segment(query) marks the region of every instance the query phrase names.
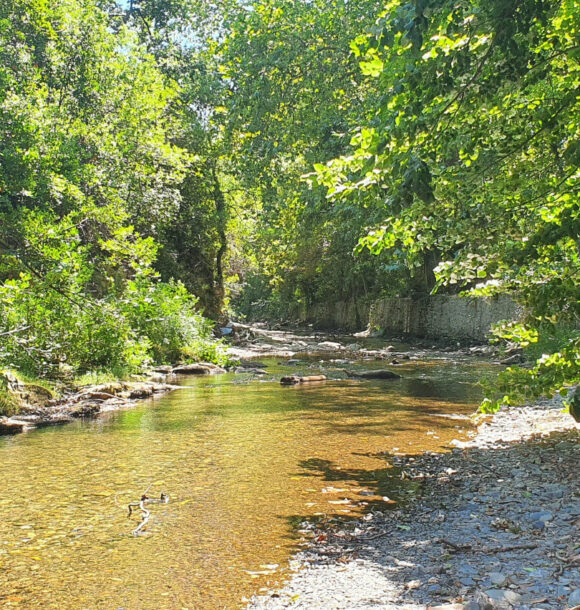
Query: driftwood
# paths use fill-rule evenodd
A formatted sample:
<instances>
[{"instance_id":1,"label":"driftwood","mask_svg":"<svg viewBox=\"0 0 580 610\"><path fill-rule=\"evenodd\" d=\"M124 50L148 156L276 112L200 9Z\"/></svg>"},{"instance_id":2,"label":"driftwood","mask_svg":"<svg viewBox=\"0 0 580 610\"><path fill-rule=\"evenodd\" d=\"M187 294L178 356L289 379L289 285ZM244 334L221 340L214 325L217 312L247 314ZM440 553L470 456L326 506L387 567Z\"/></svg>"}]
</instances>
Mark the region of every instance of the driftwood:
<instances>
[{"instance_id":1,"label":"driftwood","mask_svg":"<svg viewBox=\"0 0 580 610\"><path fill-rule=\"evenodd\" d=\"M327 379L325 375L318 375L301 377L296 375L292 375L290 376L285 376L281 378L280 383L283 385L291 385L311 382L324 381Z\"/></svg>"}]
</instances>

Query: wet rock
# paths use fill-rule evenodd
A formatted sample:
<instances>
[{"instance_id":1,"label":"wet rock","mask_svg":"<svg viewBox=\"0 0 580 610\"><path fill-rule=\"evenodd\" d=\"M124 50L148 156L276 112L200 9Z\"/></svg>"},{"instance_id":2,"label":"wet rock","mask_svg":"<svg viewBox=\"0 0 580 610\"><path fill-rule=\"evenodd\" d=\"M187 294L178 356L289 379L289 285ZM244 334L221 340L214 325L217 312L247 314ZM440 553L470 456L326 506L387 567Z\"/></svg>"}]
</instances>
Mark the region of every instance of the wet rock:
<instances>
[{"instance_id":1,"label":"wet rock","mask_svg":"<svg viewBox=\"0 0 580 610\"><path fill-rule=\"evenodd\" d=\"M25 422L24 422L9 418L0 418L0 435L8 435L17 434L23 432L29 425Z\"/></svg>"},{"instance_id":2,"label":"wet rock","mask_svg":"<svg viewBox=\"0 0 580 610\"><path fill-rule=\"evenodd\" d=\"M393 379L400 379L401 376L389 370L385 369L378 370L374 370L347 373L351 376L358 377L366 379L376 379L380 380Z\"/></svg>"},{"instance_id":3,"label":"wet rock","mask_svg":"<svg viewBox=\"0 0 580 610\"><path fill-rule=\"evenodd\" d=\"M77 418L91 417L99 413L101 408L100 403L96 403L91 401L84 401L77 404L74 409L70 410L70 416Z\"/></svg>"},{"instance_id":4,"label":"wet rock","mask_svg":"<svg viewBox=\"0 0 580 610\"><path fill-rule=\"evenodd\" d=\"M110 382L112 383L101 384L82 388L80 395L87 394L92 392L97 393L103 393L113 395L118 395L122 391L126 389L126 385L119 382Z\"/></svg>"},{"instance_id":5,"label":"wet rock","mask_svg":"<svg viewBox=\"0 0 580 610\"><path fill-rule=\"evenodd\" d=\"M339 351L344 349L344 348L340 343L328 341L324 341L317 344L318 347L324 349L334 350L338 350Z\"/></svg>"},{"instance_id":6,"label":"wet rock","mask_svg":"<svg viewBox=\"0 0 580 610\"><path fill-rule=\"evenodd\" d=\"M197 375L208 375L212 374L225 373L225 369L209 363L195 363L191 364L186 364L177 366L172 369L172 372L176 374Z\"/></svg>"},{"instance_id":7,"label":"wet rock","mask_svg":"<svg viewBox=\"0 0 580 610\"><path fill-rule=\"evenodd\" d=\"M115 394L105 392L95 391L90 391L81 394L82 399L107 400L115 397Z\"/></svg>"},{"instance_id":8,"label":"wet rock","mask_svg":"<svg viewBox=\"0 0 580 610\"><path fill-rule=\"evenodd\" d=\"M235 373L240 374L240 373L247 374L262 375L266 375L267 371L264 370L259 368L241 367L237 367L234 371Z\"/></svg>"},{"instance_id":9,"label":"wet rock","mask_svg":"<svg viewBox=\"0 0 580 610\"><path fill-rule=\"evenodd\" d=\"M141 399L149 397L153 394L153 387L146 385L141 385L136 387L129 390L129 399Z\"/></svg>"}]
</instances>

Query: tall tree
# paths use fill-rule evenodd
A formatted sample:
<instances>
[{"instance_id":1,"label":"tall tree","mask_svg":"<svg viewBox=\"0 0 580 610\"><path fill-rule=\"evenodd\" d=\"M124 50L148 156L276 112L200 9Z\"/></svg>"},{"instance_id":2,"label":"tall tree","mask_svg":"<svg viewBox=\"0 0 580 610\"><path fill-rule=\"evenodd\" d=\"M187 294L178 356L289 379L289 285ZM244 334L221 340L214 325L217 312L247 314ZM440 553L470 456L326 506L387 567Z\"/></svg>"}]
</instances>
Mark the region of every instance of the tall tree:
<instances>
[{"instance_id":1,"label":"tall tree","mask_svg":"<svg viewBox=\"0 0 580 610\"><path fill-rule=\"evenodd\" d=\"M385 274L369 256L354 258L352 251L364 227L379 218L375 209L329 203L322 188L312 189L303 178L316 162L324 162L345 151L349 143L349 129L368 113L366 102L377 95L374 83L365 82L350 47L351 42L365 27L373 24L382 4L373 0L296 2L289 0L263 0L236 6L225 21L226 37L218 47L225 76L230 85L223 111L225 130L232 156L232 165L241 183L249 190L253 190L261 201L251 248L259 251L259 265L254 268L259 292L263 292L264 276L275 286L271 300L279 305L278 314L303 310L315 304L351 298L372 290Z\"/></svg>"},{"instance_id":2,"label":"tall tree","mask_svg":"<svg viewBox=\"0 0 580 610\"><path fill-rule=\"evenodd\" d=\"M176 124L170 111L177 98L178 84L162 73L131 31L122 26L113 34L109 16L91 0L59 0L49 5L42 0L9 0L0 6L0 133L3 144L0 181L0 328L10 333L2 345L1 362L40 373L96 367L138 366L152 358L159 360L179 358L181 349L206 332L203 322L192 310L194 300L177 284L160 284L153 268L157 247L153 240L135 230L134 224L155 227L174 215L181 202L180 186L194 161L189 153L168 139Z\"/></svg>"}]
</instances>

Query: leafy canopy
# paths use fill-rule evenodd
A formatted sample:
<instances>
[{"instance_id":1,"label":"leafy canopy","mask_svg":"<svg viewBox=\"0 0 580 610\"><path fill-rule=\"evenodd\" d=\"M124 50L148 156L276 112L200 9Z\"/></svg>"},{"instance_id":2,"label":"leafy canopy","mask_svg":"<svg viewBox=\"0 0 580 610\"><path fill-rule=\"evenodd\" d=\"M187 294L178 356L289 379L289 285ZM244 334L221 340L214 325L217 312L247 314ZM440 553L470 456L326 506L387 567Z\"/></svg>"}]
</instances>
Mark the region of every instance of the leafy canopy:
<instances>
[{"instance_id":1,"label":"leafy canopy","mask_svg":"<svg viewBox=\"0 0 580 610\"><path fill-rule=\"evenodd\" d=\"M525 0L517 3L500 0L417 0L406 3L397 0L389 2L370 34L355 40L351 46L363 73L376 80L383 94L371 120L360 126L352 139L352 152L317 168L318 182L326 186L331 200L347 199L361 205L389 207L384 219L361 242L374 253L393 257L398 248L409 267L418 266L426 252L435 253L440 262L436 269L437 287L459 285L480 296L510 291L526 305L527 316L522 323L498 325L496 335L524 346L555 337L562 325L569 325L570 332L554 351L543 354L532 369L510 369L500 378L500 397L488 396L487 407L553 392L580 381L580 271L579 256L580 212L578 194L580 186L580 7L572 0Z\"/></svg>"}]
</instances>

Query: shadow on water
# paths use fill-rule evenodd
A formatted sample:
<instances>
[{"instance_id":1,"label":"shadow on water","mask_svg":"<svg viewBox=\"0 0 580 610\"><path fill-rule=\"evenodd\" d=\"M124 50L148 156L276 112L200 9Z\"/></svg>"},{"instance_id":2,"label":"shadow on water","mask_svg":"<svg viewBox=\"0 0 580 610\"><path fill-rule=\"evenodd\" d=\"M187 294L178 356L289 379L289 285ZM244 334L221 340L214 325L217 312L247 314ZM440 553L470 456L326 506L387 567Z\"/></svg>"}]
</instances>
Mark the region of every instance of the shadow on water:
<instances>
[{"instance_id":1,"label":"shadow on water","mask_svg":"<svg viewBox=\"0 0 580 610\"><path fill-rule=\"evenodd\" d=\"M576 473L580 452L577 431L570 431L489 448L472 448L450 455L421 455L414 459L400 458L393 468L394 455L381 455L388 465L384 470L342 469L330 460L303 460L301 476L314 477L341 487L347 481L372 489L379 494L388 493L398 501L394 508L400 508L407 495L420 496L423 504L404 511L386 511L379 501L369 500L363 512L374 513L361 537L348 528L348 518L337 512L321 515L314 533L317 543L311 549L308 566L327 565L329 554L346 564L355 557L365 561L369 571L377 574L374 593L379 597L381 585L388 591L388 603L403 607L409 604L435 605L468 598L478 588L493 588L489 575L491 571L510 571L510 581L522 583L523 601L535 599L542 602L527 602L530 607L545 601L549 608L564 608L567 597L580 583L577 568L569 558L577 557L577 531L580 513L580 483ZM550 552L550 528L557 526L560 535L557 553ZM286 517L293 528L300 529L310 517L305 514ZM543 511L550 521L539 528L530 515ZM414 476L421 474L421 481L400 480L403 473ZM421 583L421 587L408 587L412 581Z\"/></svg>"}]
</instances>

